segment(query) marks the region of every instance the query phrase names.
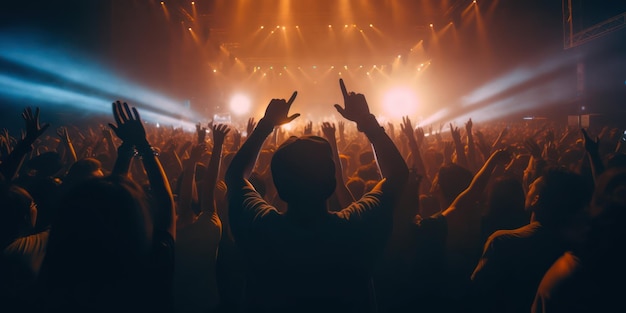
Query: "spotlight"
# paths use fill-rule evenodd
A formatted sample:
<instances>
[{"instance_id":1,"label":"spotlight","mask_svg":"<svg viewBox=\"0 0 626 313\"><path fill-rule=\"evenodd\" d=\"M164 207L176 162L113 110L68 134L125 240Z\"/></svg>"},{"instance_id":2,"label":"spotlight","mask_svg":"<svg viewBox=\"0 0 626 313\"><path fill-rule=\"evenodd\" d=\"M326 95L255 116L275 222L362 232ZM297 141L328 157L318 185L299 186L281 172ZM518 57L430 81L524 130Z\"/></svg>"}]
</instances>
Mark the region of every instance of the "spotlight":
<instances>
[{"instance_id":1,"label":"spotlight","mask_svg":"<svg viewBox=\"0 0 626 313\"><path fill-rule=\"evenodd\" d=\"M190 27L187 29L190 31L192 31L192 28Z\"/></svg>"},{"instance_id":2,"label":"spotlight","mask_svg":"<svg viewBox=\"0 0 626 313\"><path fill-rule=\"evenodd\" d=\"M195 2L193 1L190 3L193 5L195 5Z\"/></svg>"},{"instance_id":3,"label":"spotlight","mask_svg":"<svg viewBox=\"0 0 626 313\"><path fill-rule=\"evenodd\" d=\"M397 58L400 59L401 57L401 55L398 55Z\"/></svg>"},{"instance_id":4,"label":"spotlight","mask_svg":"<svg viewBox=\"0 0 626 313\"><path fill-rule=\"evenodd\" d=\"M369 28L370 26L372 29L373 25L374 24L369 24Z\"/></svg>"},{"instance_id":5,"label":"spotlight","mask_svg":"<svg viewBox=\"0 0 626 313\"><path fill-rule=\"evenodd\" d=\"M329 28L332 28L332 25L328 25Z\"/></svg>"},{"instance_id":6,"label":"spotlight","mask_svg":"<svg viewBox=\"0 0 626 313\"><path fill-rule=\"evenodd\" d=\"M286 28L287 27L283 26L282 29L285 30Z\"/></svg>"},{"instance_id":7,"label":"spotlight","mask_svg":"<svg viewBox=\"0 0 626 313\"><path fill-rule=\"evenodd\" d=\"M260 29L264 29L264 26L260 26Z\"/></svg>"},{"instance_id":8,"label":"spotlight","mask_svg":"<svg viewBox=\"0 0 626 313\"><path fill-rule=\"evenodd\" d=\"M348 25L346 24L345 23L344 28L348 28Z\"/></svg>"},{"instance_id":9,"label":"spotlight","mask_svg":"<svg viewBox=\"0 0 626 313\"><path fill-rule=\"evenodd\" d=\"M475 0L473 0L473 3L476 4L478 2Z\"/></svg>"},{"instance_id":10,"label":"spotlight","mask_svg":"<svg viewBox=\"0 0 626 313\"><path fill-rule=\"evenodd\" d=\"M344 65L344 69L347 70L348 68L348 66L346 65Z\"/></svg>"},{"instance_id":11,"label":"spotlight","mask_svg":"<svg viewBox=\"0 0 626 313\"><path fill-rule=\"evenodd\" d=\"M279 29L280 27L281 26L277 25L276 28Z\"/></svg>"},{"instance_id":12,"label":"spotlight","mask_svg":"<svg viewBox=\"0 0 626 313\"><path fill-rule=\"evenodd\" d=\"M232 112L237 115L243 115L248 113L250 109L251 105L251 101L250 98L242 94L234 94L230 100L230 104L229 105Z\"/></svg>"},{"instance_id":13,"label":"spotlight","mask_svg":"<svg viewBox=\"0 0 626 313\"><path fill-rule=\"evenodd\" d=\"M163 5L164 5L164 1L161 1L160 4Z\"/></svg>"},{"instance_id":14,"label":"spotlight","mask_svg":"<svg viewBox=\"0 0 626 313\"><path fill-rule=\"evenodd\" d=\"M297 25L294 27L297 29L299 29L299 26Z\"/></svg>"},{"instance_id":15,"label":"spotlight","mask_svg":"<svg viewBox=\"0 0 626 313\"><path fill-rule=\"evenodd\" d=\"M432 28L435 26L431 23L430 25L429 23L429 27Z\"/></svg>"},{"instance_id":16,"label":"spotlight","mask_svg":"<svg viewBox=\"0 0 626 313\"><path fill-rule=\"evenodd\" d=\"M405 87L396 87L387 91L383 99L383 105L386 112L389 116L396 117L401 117L406 115L410 115L414 114L417 106L416 96L412 89Z\"/></svg>"},{"instance_id":17,"label":"spotlight","mask_svg":"<svg viewBox=\"0 0 626 313\"><path fill-rule=\"evenodd\" d=\"M213 69L213 73L217 73L217 69Z\"/></svg>"}]
</instances>

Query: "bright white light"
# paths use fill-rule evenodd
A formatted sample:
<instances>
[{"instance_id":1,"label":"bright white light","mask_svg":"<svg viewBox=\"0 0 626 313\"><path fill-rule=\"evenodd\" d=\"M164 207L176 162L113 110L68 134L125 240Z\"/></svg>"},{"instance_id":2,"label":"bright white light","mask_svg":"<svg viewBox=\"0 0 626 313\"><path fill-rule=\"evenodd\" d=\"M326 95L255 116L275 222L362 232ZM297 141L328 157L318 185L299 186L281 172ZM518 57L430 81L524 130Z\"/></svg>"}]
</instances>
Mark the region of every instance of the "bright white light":
<instances>
[{"instance_id":1,"label":"bright white light","mask_svg":"<svg viewBox=\"0 0 626 313\"><path fill-rule=\"evenodd\" d=\"M414 114L417 108L417 98L413 90L409 88L405 87L396 87L389 90L384 96L383 101L383 105L386 112L388 116L394 117L398 118L406 115L410 115Z\"/></svg>"},{"instance_id":2,"label":"bright white light","mask_svg":"<svg viewBox=\"0 0 626 313\"><path fill-rule=\"evenodd\" d=\"M250 109L251 105L251 101L247 96L240 94L234 94L230 101L230 108L232 112L233 113L237 115L243 115L248 113Z\"/></svg>"}]
</instances>

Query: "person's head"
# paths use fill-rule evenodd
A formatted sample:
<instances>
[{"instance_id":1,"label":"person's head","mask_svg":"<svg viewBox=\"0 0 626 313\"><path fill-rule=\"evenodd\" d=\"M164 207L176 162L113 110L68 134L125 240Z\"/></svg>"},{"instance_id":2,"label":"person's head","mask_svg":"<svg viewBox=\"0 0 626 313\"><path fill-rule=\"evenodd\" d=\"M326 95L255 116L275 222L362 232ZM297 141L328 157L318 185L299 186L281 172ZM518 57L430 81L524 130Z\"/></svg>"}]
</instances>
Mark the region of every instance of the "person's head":
<instances>
[{"instance_id":1,"label":"person's head","mask_svg":"<svg viewBox=\"0 0 626 313\"><path fill-rule=\"evenodd\" d=\"M2 203L2 208L0 211L0 251L8 244L21 236L26 235L34 228L37 217L37 208L33 199L29 193L25 189L15 186L3 187L0 193L0 203Z\"/></svg>"},{"instance_id":2,"label":"person's head","mask_svg":"<svg viewBox=\"0 0 626 313\"><path fill-rule=\"evenodd\" d=\"M523 187L519 180L511 177L502 177L495 180L488 193L487 208L488 206L488 214L502 215L501 214L507 215L516 214L524 211L525 205L525 195Z\"/></svg>"},{"instance_id":3,"label":"person's head","mask_svg":"<svg viewBox=\"0 0 626 313\"><path fill-rule=\"evenodd\" d=\"M526 196L525 207L534 215L534 219L545 225L550 225L559 226L566 225L589 204L590 196L590 190L582 176L573 172L563 169L556 168L549 169L532 183Z\"/></svg>"},{"instance_id":4,"label":"person's head","mask_svg":"<svg viewBox=\"0 0 626 313\"><path fill-rule=\"evenodd\" d=\"M148 207L148 201L146 195L140 186L128 178L120 176L110 176L102 178L93 178L75 186L65 194L60 203L57 217L53 222L48 252L53 265L72 277L79 271L89 268L101 270L100 266L106 267L117 274L126 274L140 266L150 248L152 237L152 221Z\"/></svg>"},{"instance_id":5,"label":"person's head","mask_svg":"<svg viewBox=\"0 0 626 313\"><path fill-rule=\"evenodd\" d=\"M457 196L469 186L473 178L473 176L471 172L463 167L453 163L441 167L437 175L437 187L443 199L446 203L452 203Z\"/></svg>"},{"instance_id":6,"label":"person's head","mask_svg":"<svg viewBox=\"0 0 626 313\"><path fill-rule=\"evenodd\" d=\"M76 184L89 179L97 177L103 177L102 164L99 160L92 158L85 158L75 162L70 168L64 180L64 183Z\"/></svg>"},{"instance_id":7,"label":"person's head","mask_svg":"<svg viewBox=\"0 0 626 313\"><path fill-rule=\"evenodd\" d=\"M280 198L289 204L300 203L313 203L325 201L333 192L336 186L334 161L330 144L324 138L316 136L303 136L301 137L290 137L276 150L271 161L271 169L272 177Z\"/></svg>"}]
</instances>

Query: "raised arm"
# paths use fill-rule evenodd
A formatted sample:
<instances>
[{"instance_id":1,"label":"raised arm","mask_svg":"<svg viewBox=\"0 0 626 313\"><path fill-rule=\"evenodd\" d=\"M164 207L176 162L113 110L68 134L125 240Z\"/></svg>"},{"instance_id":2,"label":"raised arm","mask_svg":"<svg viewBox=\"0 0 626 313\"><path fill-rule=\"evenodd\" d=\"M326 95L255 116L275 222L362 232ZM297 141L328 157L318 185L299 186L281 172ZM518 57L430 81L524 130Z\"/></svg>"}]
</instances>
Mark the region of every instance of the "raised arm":
<instances>
[{"instance_id":1,"label":"raised arm","mask_svg":"<svg viewBox=\"0 0 626 313\"><path fill-rule=\"evenodd\" d=\"M462 192L442 214L447 217L454 216L465 210L478 200L485 189L493 171L497 165L504 164L510 160L510 153L504 149L501 149L494 152L474 177L468 188Z\"/></svg>"},{"instance_id":2,"label":"raised arm","mask_svg":"<svg viewBox=\"0 0 626 313\"><path fill-rule=\"evenodd\" d=\"M370 113L368 105L364 95L352 92L348 93L342 79L340 79L340 87L343 95L345 108L335 103L335 107L342 116L348 120L356 122L358 130L366 135L371 142L382 175L386 180L382 187L385 194L394 196L400 193L401 188L405 182L408 176L408 168L402 156L393 142L379 124L374 115Z\"/></svg>"},{"instance_id":3,"label":"raised arm","mask_svg":"<svg viewBox=\"0 0 626 313\"><path fill-rule=\"evenodd\" d=\"M430 182L427 173L421 154L417 140L416 140L412 123L408 116L405 116L401 125L401 129L407 140L411 153L413 161L413 165L417 171L418 175L426 178L428 182ZM423 130L421 130L421 131L423 135Z\"/></svg>"},{"instance_id":4,"label":"raised arm","mask_svg":"<svg viewBox=\"0 0 626 313\"><path fill-rule=\"evenodd\" d=\"M456 158L456 163L461 166L467 168L465 169L470 169L468 165L467 156L466 158L464 146L461 140L460 130L456 127L454 127L451 122L450 124L450 132L452 136L455 148L457 159Z\"/></svg>"},{"instance_id":5,"label":"raised arm","mask_svg":"<svg viewBox=\"0 0 626 313\"><path fill-rule=\"evenodd\" d=\"M473 172L480 166L477 162L476 155L476 150L472 131L473 125L471 118L470 118L466 124L465 124L467 136L467 148L468 146L467 158L469 169Z\"/></svg>"},{"instance_id":6,"label":"raised arm","mask_svg":"<svg viewBox=\"0 0 626 313\"><path fill-rule=\"evenodd\" d=\"M203 188L200 199L203 212L211 214L216 212L215 191L217 184L217 180L222 157L223 144L226 136L230 130L226 125L218 124L213 126L212 132L213 140L213 145L211 157L203 178Z\"/></svg>"},{"instance_id":7,"label":"raised arm","mask_svg":"<svg viewBox=\"0 0 626 313\"><path fill-rule=\"evenodd\" d=\"M583 141L586 152L591 164L591 168L594 180L604 171L604 165L602 161L601 157L599 153L599 136L594 141L588 134L585 129L581 129L583 137Z\"/></svg>"},{"instance_id":8,"label":"raised arm","mask_svg":"<svg viewBox=\"0 0 626 313\"><path fill-rule=\"evenodd\" d=\"M138 111L134 108L130 109L128 104L118 101L113 104L113 113L116 125L109 123L110 127L123 142L133 145L141 156L143 165L146 171L153 197L156 206L153 214L155 230L161 230L169 232L172 237L175 238L176 228L174 221L175 214L174 209L172 193L164 171L161 164L146 137L146 133Z\"/></svg>"},{"instance_id":9,"label":"raised arm","mask_svg":"<svg viewBox=\"0 0 626 313\"><path fill-rule=\"evenodd\" d=\"M225 180L229 189L233 186L241 187L245 183L244 180L250 176L261 148L266 138L274 131L274 127L288 123L301 115L295 114L291 116L287 116L290 107L297 96L297 92L294 92L289 100L279 99L272 99L267 108L264 117L258 123L255 129L236 154L231 163L226 173Z\"/></svg>"},{"instance_id":10,"label":"raised arm","mask_svg":"<svg viewBox=\"0 0 626 313\"><path fill-rule=\"evenodd\" d=\"M196 215L192 207L195 202L197 202L198 197L195 186L196 182L195 176L196 170L196 166L206 149L206 145L204 143L200 143L193 146L190 153L190 157L184 161L183 171L181 176L180 191L178 195L177 204L178 219L177 220L177 227L184 227L193 223Z\"/></svg>"},{"instance_id":11,"label":"raised arm","mask_svg":"<svg viewBox=\"0 0 626 313\"><path fill-rule=\"evenodd\" d=\"M341 161L339 155L335 133L335 125L327 122L322 123L322 132L324 136L330 143L333 155L333 160L335 164L335 178L337 182L335 191L335 195L341 207L344 208L350 205L355 200L353 196L349 190L346 186Z\"/></svg>"},{"instance_id":12,"label":"raised arm","mask_svg":"<svg viewBox=\"0 0 626 313\"><path fill-rule=\"evenodd\" d=\"M38 137L42 135L50 125L46 123L39 125L39 119L40 109L36 108L34 114L30 106L23 110L22 116L25 121L26 133L22 140L18 142L7 158L6 157L0 165L0 171L7 181L11 181L19 170L26 156L32 149L32 145Z\"/></svg>"}]
</instances>

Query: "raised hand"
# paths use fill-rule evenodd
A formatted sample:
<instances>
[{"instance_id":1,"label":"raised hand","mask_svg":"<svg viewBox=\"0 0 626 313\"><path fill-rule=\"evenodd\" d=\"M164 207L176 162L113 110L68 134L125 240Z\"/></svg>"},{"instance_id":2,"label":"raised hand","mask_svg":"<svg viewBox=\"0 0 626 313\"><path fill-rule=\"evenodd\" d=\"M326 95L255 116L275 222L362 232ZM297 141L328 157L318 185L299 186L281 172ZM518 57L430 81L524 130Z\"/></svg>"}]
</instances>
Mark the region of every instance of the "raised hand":
<instances>
[{"instance_id":1,"label":"raised hand","mask_svg":"<svg viewBox=\"0 0 626 313\"><path fill-rule=\"evenodd\" d=\"M499 149L493 152L490 158L491 162L495 162L495 164L505 164L509 162L510 162L512 156L509 150L505 148L506 149Z\"/></svg>"},{"instance_id":2,"label":"raised hand","mask_svg":"<svg viewBox=\"0 0 626 313\"><path fill-rule=\"evenodd\" d=\"M450 132L452 137L454 141L455 142L459 142L461 141L461 137L459 128L452 125L452 123L449 124L450 128Z\"/></svg>"},{"instance_id":3,"label":"raised hand","mask_svg":"<svg viewBox=\"0 0 626 313\"><path fill-rule=\"evenodd\" d=\"M337 127L338 125L338 130L340 134L344 134L345 127L345 123L343 121L339 121Z\"/></svg>"},{"instance_id":4,"label":"raised hand","mask_svg":"<svg viewBox=\"0 0 626 313\"><path fill-rule=\"evenodd\" d=\"M465 125L466 131L469 135L471 133L473 125L473 124L471 117Z\"/></svg>"},{"instance_id":5,"label":"raised hand","mask_svg":"<svg viewBox=\"0 0 626 313\"><path fill-rule=\"evenodd\" d=\"M70 142L70 138L66 127L60 127L58 128L57 128L56 132L60 139L65 143L66 143Z\"/></svg>"},{"instance_id":6,"label":"raised hand","mask_svg":"<svg viewBox=\"0 0 626 313\"><path fill-rule=\"evenodd\" d=\"M137 146L138 145L148 145L146 137L146 133L138 111L133 107L131 113L131 110L126 102L122 103L117 101L112 104L114 118L117 125L112 124L108 124L115 134L119 138L124 142Z\"/></svg>"},{"instance_id":7,"label":"raised hand","mask_svg":"<svg viewBox=\"0 0 626 313\"><path fill-rule=\"evenodd\" d=\"M226 136L230 131L230 129L227 125L223 124L217 124L212 126L212 132L214 145L219 145L223 144Z\"/></svg>"},{"instance_id":8,"label":"raised hand","mask_svg":"<svg viewBox=\"0 0 626 313\"><path fill-rule=\"evenodd\" d=\"M197 142L199 144L204 144L206 139L206 132L207 128L202 127L200 122L196 124Z\"/></svg>"},{"instance_id":9,"label":"raised hand","mask_svg":"<svg viewBox=\"0 0 626 313\"><path fill-rule=\"evenodd\" d=\"M415 129L415 136L418 146L421 146L424 141L425 137L425 133L422 127L417 127L419 128Z\"/></svg>"},{"instance_id":10,"label":"raised hand","mask_svg":"<svg viewBox=\"0 0 626 313\"><path fill-rule=\"evenodd\" d=\"M524 145L530 153L533 158L537 159L541 159L542 150L536 142L532 139L527 139L524 143Z\"/></svg>"},{"instance_id":11,"label":"raised hand","mask_svg":"<svg viewBox=\"0 0 626 313\"><path fill-rule=\"evenodd\" d=\"M324 137L330 141L331 139L334 140L335 138L335 133L336 129L334 124L327 122L323 122L322 125L321 129L324 136Z\"/></svg>"},{"instance_id":12,"label":"raised hand","mask_svg":"<svg viewBox=\"0 0 626 313\"><path fill-rule=\"evenodd\" d=\"M295 91L287 102L283 99L272 99L268 105L266 109L265 114L263 118L264 121L269 123L273 126L277 126L281 125L286 124L292 121L301 115L298 113L288 116L289 110L295 99L297 95Z\"/></svg>"},{"instance_id":13,"label":"raised hand","mask_svg":"<svg viewBox=\"0 0 626 313\"><path fill-rule=\"evenodd\" d=\"M358 124L363 120L370 115L369 107L363 94L356 94L353 92L348 93L348 92L342 78L339 82L342 93L344 100L344 104L345 108L343 108L338 104L333 105L341 115L345 118Z\"/></svg>"},{"instance_id":14,"label":"raised hand","mask_svg":"<svg viewBox=\"0 0 626 313\"><path fill-rule=\"evenodd\" d=\"M581 132L583 136L583 143L586 151L591 154L594 153L598 153L599 149L599 137L596 137L595 140L591 138L585 129L581 128Z\"/></svg>"},{"instance_id":15,"label":"raised hand","mask_svg":"<svg viewBox=\"0 0 626 313\"><path fill-rule=\"evenodd\" d=\"M407 116L403 116L402 118L402 122L400 126L402 133L410 140L412 137L414 140L414 129L412 125L412 123L409 117Z\"/></svg>"},{"instance_id":16,"label":"raised hand","mask_svg":"<svg viewBox=\"0 0 626 313\"><path fill-rule=\"evenodd\" d=\"M304 129L304 135L310 135L312 134L313 124L310 120L305 126Z\"/></svg>"},{"instance_id":17,"label":"raised hand","mask_svg":"<svg viewBox=\"0 0 626 313\"><path fill-rule=\"evenodd\" d=\"M246 131L247 131L247 136L251 136L250 135L254 130L256 126L256 123L253 117L252 117L248 119Z\"/></svg>"},{"instance_id":18,"label":"raised hand","mask_svg":"<svg viewBox=\"0 0 626 313\"><path fill-rule=\"evenodd\" d=\"M45 131L51 124L45 123L40 125L39 120L40 110L37 106L34 115L31 108L27 107L22 114L23 119L25 120L26 132L25 136L23 137L25 142L28 144L34 143L37 138L42 135Z\"/></svg>"}]
</instances>

